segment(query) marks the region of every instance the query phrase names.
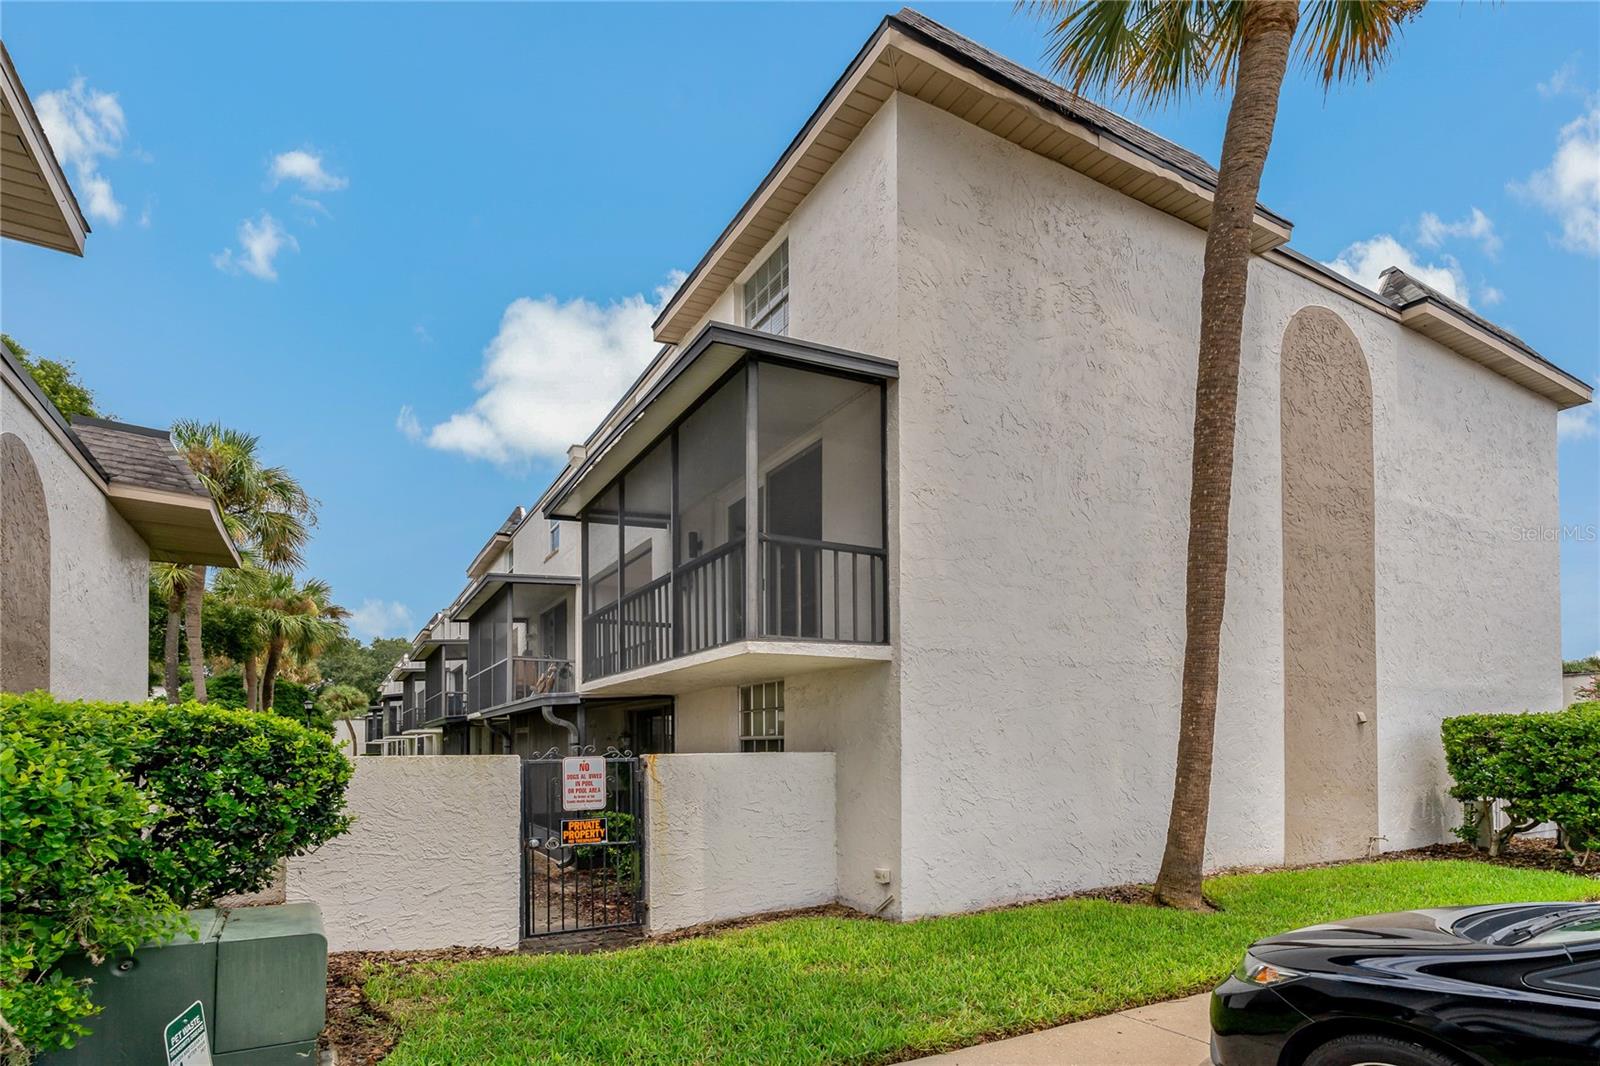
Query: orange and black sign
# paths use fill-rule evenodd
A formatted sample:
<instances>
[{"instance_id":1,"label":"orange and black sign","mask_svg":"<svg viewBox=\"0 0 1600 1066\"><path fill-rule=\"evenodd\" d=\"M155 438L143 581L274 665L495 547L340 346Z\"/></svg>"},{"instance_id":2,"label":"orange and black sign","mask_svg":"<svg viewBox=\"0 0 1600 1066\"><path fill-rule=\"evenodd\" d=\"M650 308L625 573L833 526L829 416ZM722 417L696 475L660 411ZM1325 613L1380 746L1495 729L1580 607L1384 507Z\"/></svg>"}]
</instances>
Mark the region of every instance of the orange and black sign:
<instances>
[{"instance_id":1,"label":"orange and black sign","mask_svg":"<svg viewBox=\"0 0 1600 1066\"><path fill-rule=\"evenodd\" d=\"M604 844L607 840L607 824L605 818L587 818L585 819L563 819L561 823L561 838L563 846Z\"/></svg>"}]
</instances>

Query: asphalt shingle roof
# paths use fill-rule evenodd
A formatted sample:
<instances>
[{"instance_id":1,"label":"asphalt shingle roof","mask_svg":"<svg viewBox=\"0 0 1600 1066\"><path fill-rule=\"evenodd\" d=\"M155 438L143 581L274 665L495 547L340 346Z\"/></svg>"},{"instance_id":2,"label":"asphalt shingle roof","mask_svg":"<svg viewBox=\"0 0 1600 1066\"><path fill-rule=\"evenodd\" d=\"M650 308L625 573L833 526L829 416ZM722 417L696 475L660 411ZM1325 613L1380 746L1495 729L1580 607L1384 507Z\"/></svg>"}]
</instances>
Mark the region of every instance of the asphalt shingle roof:
<instances>
[{"instance_id":1,"label":"asphalt shingle roof","mask_svg":"<svg viewBox=\"0 0 1600 1066\"><path fill-rule=\"evenodd\" d=\"M135 486L200 496L210 496L203 484L173 446L168 431L82 416L73 416L71 429L112 481Z\"/></svg>"}]
</instances>

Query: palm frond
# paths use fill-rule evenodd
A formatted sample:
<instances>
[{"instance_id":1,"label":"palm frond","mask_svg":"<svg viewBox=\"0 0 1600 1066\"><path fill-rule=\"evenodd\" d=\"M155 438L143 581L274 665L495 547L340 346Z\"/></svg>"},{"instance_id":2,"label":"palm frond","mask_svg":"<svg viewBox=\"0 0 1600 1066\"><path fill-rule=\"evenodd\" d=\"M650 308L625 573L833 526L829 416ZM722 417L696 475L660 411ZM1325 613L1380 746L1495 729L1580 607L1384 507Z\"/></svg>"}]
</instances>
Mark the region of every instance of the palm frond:
<instances>
[{"instance_id":1,"label":"palm frond","mask_svg":"<svg viewBox=\"0 0 1600 1066\"><path fill-rule=\"evenodd\" d=\"M1326 87L1348 78L1371 78L1387 60L1404 25L1419 16L1427 0L1314 0L1304 5L1299 29L1301 58L1305 67L1316 74Z\"/></svg>"}]
</instances>

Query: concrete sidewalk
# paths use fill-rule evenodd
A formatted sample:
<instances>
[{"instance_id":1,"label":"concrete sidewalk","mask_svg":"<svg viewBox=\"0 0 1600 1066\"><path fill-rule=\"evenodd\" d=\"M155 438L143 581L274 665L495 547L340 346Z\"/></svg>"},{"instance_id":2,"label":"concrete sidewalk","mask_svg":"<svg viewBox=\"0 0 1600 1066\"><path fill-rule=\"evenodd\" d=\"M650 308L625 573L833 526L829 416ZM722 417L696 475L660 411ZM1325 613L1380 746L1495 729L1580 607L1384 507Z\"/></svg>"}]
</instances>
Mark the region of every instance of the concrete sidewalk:
<instances>
[{"instance_id":1,"label":"concrete sidewalk","mask_svg":"<svg viewBox=\"0 0 1600 1066\"><path fill-rule=\"evenodd\" d=\"M1151 1005L918 1060L916 1064L975 1066L1209 1066L1209 993Z\"/></svg>"}]
</instances>

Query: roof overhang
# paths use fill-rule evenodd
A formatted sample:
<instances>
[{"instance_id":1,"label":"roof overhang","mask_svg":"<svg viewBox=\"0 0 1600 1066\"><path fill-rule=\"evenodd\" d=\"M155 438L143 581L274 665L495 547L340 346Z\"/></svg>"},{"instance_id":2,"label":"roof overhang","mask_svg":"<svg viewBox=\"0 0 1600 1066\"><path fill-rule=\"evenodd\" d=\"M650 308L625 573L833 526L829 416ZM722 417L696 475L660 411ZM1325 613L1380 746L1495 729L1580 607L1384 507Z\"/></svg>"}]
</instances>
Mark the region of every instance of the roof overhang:
<instances>
[{"instance_id":1,"label":"roof overhang","mask_svg":"<svg viewBox=\"0 0 1600 1066\"><path fill-rule=\"evenodd\" d=\"M727 372L748 356L764 356L797 365L846 373L884 382L898 377L897 362L820 344L713 322L704 327L621 418L607 436L589 451L588 458L545 504L546 513L552 518L577 519L583 508Z\"/></svg>"},{"instance_id":2,"label":"roof overhang","mask_svg":"<svg viewBox=\"0 0 1600 1066\"><path fill-rule=\"evenodd\" d=\"M151 560L224 567L240 566L240 558L222 523L220 515L212 498L130 485L114 481L107 486L106 494L111 504L148 544Z\"/></svg>"},{"instance_id":3,"label":"roof overhang","mask_svg":"<svg viewBox=\"0 0 1600 1066\"><path fill-rule=\"evenodd\" d=\"M1204 229L1210 221L1214 191L1208 178L1153 156L1146 148L1064 110L1015 76L956 49L893 15L885 19L758 187L667 304L654 323L655 340L676 344L703 318L889 98L897 92L922 100L1041 156L1053 159L1133 198ZM1259 206L1252 223L1251 250L1260 253L1288 242L1293 225Z\"/></svg>"},{"instance_id":4,"label":"roof overhang","mask_svg":"<svg viewBox=\"0 0 1600 1066\"><path fill-rule=\"evenodd\" d=\"M1402 324L1532 391L1552 399L1561 410L1591 402L1593 391L1590 386L1544 360L1520 350L1436 300L1424 299L1399 309L1399 319Z\"/></svg>"},{"instance_id":5,"label":"roof overhang","mask_svg":"<svg viewBox=\"0 0 1600 1066\"><path fill-rule=\"evenodd\" d=\"M426 668L424 662L409 657L396 664L393 673L396 679L424 673Z\"/></svg>"},{"instance_id":6,"label":"roof overhang","mask_svg":"<svg viewBox=\"0 0 1600 1066\"><path fill-rule=\"evenodd\" d=\"M532 585L554 587L577 587L580 579L574 575L549 575L496 573L485 575L472 583L450 610L449 619L455 622L466 622L498 592L509 585Z\"/></svg>"},{"instance_id":7,"label":"roof overhang","mask_svg":"<svg viewBox=\"0 0 1600 1066\"><path fill-rule=\"evenodd\" d=\"M0 168L6 192L0 204L0 236L82 256L90 229L43 130L36 113L6 49L0 43L0 136Z\"/></svg>"},{"instance_id":8,"label":"roof overhang","mask_svg":"<svg viewBox=\"0 0 1600 1066\"><path fill-rule=\"evenodd\" d=\"M493 563L512 541L512 535L504 532L495 532L473 558L467 569L467 576L477 578L488 572Z\"/></svg>"}]
</instances>

